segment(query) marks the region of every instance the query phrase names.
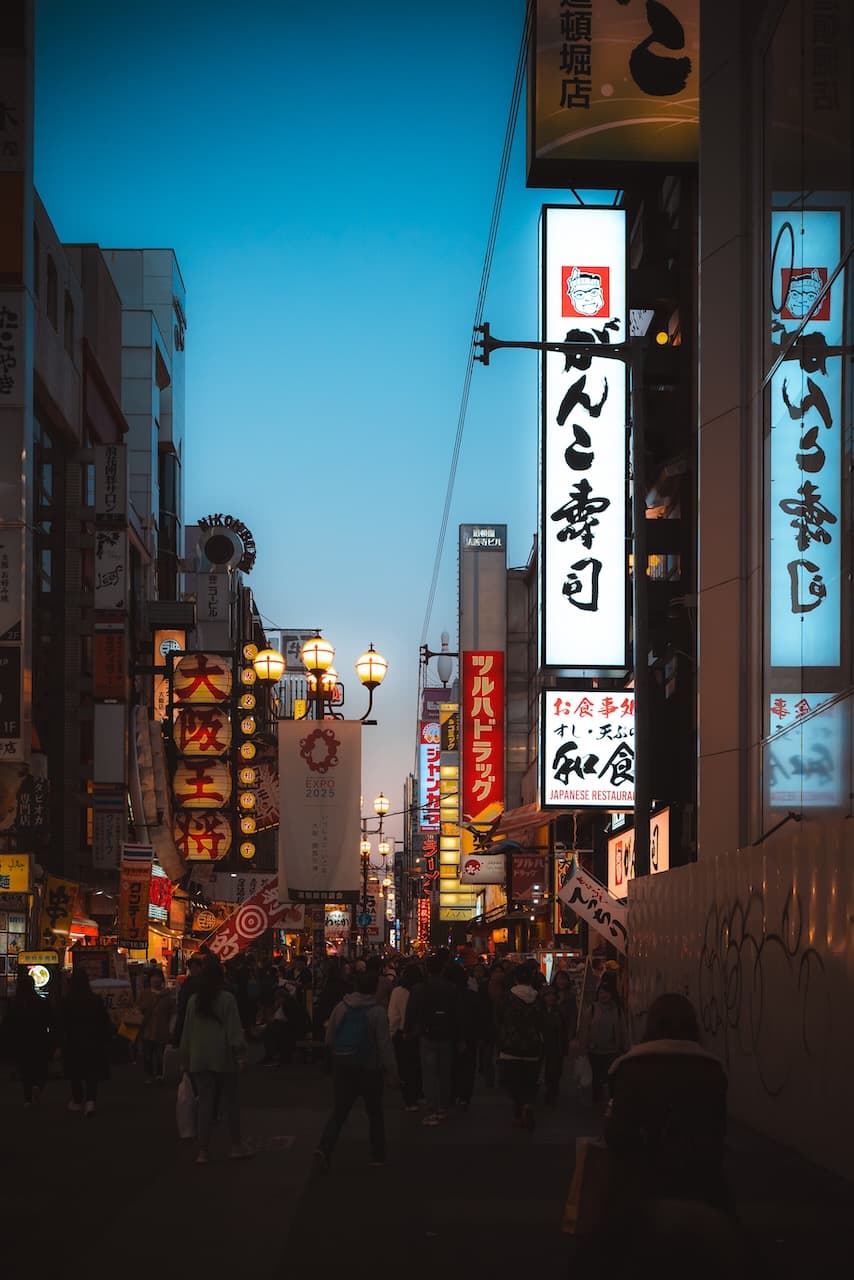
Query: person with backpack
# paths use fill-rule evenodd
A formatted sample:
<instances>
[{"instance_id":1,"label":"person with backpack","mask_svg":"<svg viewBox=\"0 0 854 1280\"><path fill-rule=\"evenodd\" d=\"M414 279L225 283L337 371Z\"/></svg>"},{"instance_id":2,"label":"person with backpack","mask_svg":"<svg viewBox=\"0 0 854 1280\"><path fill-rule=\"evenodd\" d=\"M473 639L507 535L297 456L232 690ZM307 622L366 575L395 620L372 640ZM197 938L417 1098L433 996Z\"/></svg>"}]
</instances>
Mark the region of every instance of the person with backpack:
<instances>
[{"instance_id":1,"label":"person with backpack","mask_svg":"<svg viewBox=\"0 0 854 1280\"><path fill-rule=\"evenodd\" d=\"M331 1156L341 1131L354 1104L359 1097L363 1098L369 1122L369 1134L372 1168L385 1164L385 1132L383 1108L383 1090L384 1078L395 1088L398 1082L394 1052L390 1036L386 1010L377 1000L378 972L372 969L357 973L354 993L345 996L336 1006L329 1019L326 1030L326 1044L331 1054L333 1082L333 1109L314 1155L315 1165L320 1172L329 1173L331 1165Z\"/></svg>"},{"instance_id":2,"label":"person with backpack","mask_svg":"<svg viewBox=\"0 0 854 1280\"><path fill-rule=\"evenodd\" d=\"M537 997L536 978L538 970L534 960L521 964L516 971L514 985L496 1007L498 1058L502 1081L513 1102L513 1126L533 1131L535 1124L533 1101L536 1095L540 1070L545 1044L545 1012Z\"/></svg>"},{"instance_id":3,"label":"person with backpack","mask_svg":"<svg viewBox=\"0 0 854 1280\"><path fill-rule=\"evenodd\" d=\"M586 1010L581 1030L580 1041L581 1050L589 1059L592 1077L591 1100L595 1107L599 1104L608 1082L610 1068L629 1046L625 1021L614 984L604 977L599 986L595 1003Z\"/></svg>"},{"instance_id":4,"label":"person with backpack","mask_svg":"<svg viewBox=\"0 0 854 1280\"><path fill-rule=\"evenodd\" d=\"M422 1122L426 1126L436 1126L446 1119L452 1100L454 1050L460 1041L460 1001L457 988L443 975L448 959L440 952L428 958L426 963L427 981L413 989L407 1005L405 1027L407 1037L419 1037L424 1094L427 1102L427 1112Z\"/></svg>"}]
</instances>

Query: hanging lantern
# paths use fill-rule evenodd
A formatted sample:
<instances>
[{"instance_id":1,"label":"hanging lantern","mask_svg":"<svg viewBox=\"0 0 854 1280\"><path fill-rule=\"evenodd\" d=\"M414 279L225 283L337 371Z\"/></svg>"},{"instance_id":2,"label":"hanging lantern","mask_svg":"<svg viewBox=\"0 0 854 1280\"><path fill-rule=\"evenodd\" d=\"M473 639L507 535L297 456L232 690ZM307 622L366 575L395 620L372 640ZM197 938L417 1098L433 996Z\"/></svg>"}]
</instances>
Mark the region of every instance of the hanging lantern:
<instances>
[{"instance_id":1,"label":"hanging lantern","mask_svg":"<svg viewBox=\"0 0 854 1280\"><path fill-rule=\"evenodd\" d=\"M232 843L232 830L229 815L218 812L198 813L184 810L176 813L173 826L173 836L176 847L187 861L219 861L227 855Z\"/></svg>"},{"instance_id":2,"label":"hanging lantern","mask_svg":"<svg viewBox=\"0 0 854 1280\"><path fill-rule=\"evenodd\" d=\"M255 758L257 750L255 743L251 741L244 741L240 746L239 751L241 758L245 760L251 760Z\"/></svg>"},{"instance_id":3,"label":"hanging lantern","mask_svg":"<svg viewBox=\"0 0 854 1280\"><path fill-rule=\"evenodd\" d=\"M240 845L240 854L242 858L249 860L255 857L256 847L253 841L243 841Z\"/></svg>"},{"instance_id":4,"label":"hanging lantern","mask_svg":"<svg viewBox=\"0 0 854 1280\"><path fill-rule=\"evenodd\" d=\"M232 738L232 725L228 714L222 707L203 707L185 706L177 713L173 733L175 744L179 752L185 756L202 756L209 757L222 756L230 749Z\"/></svg>"},{"instance_id":5,"label":"hanging lantern","mask_svg":"<svg viewBox=\"0 0 854 1280\"><path fill-rule=\"evenodd\" d=\"M173 682L173 698L175 703L199 703L218 704L228 701L232 686L232 673L230 660L219 655L200 652L183 655L174 665Z\"/></svg>"},{"instance_id":6,"label":"hanging lantern","mask_svg":"<svg viewBox=\"0 0 854 1280\"><path fill-rule=\"evenodd\" d=\"M242 668L240 675L241 683L246 686L250 686L255 684L257 677L255 670L251 667Z\"/></svg>"},{"instance_id":7,"label":"hanging lantern","mask_svg":"<svg viewBox=\"0 0 854 1280\"><path fill-rule=\"evenodd\" d=\"M257 700L254 694L249 692L241 694L238 704L240 710L250 711L255 709Z\"/></svg>"},{"instance_id":8,"label":"hanging lantern","mask_svg":"<svg viewBox=\"0 0 854 1280\"><path fill-rule=\"evenodd\" d=\"M255 733L257 728L257 723L254 716L249 715L244 717L241 722L240 728L242 733L247 736L249 736Z\"/></svg>"},{"instance_id":9,"label":"hanging lantern","mask_svg":"<svg viewBox=\"0 0 854 1280\"><path fill-rule=\"evenodd\" d=\"M219 760L183 760L176 769L173 780L173 795L176 808L195 809L221 809L230 800L232 788L231 770L227 763Z\"/></svg>"},{"instance_id":10,"label":"hanging lantern","mask_svg":"<svg viewBox=\"0 0 854 1280\"><path fill-rule=\"evenodd\" d=\"M240 808L246 811L250 811L255 809L257 802L257 797L253 791L241 791L239 795L239 802Z\"/></svg>"},{"instance_id":11,"label":"hanging lantern","mask_svg":"<svg viewBox=\"0 0 854 1280\"><path fill-rule=\"evenodd\" d=\"M251 835L256 832L257 824L256 820L253 816L245 815L240 818L240 829L242 834Z\"/></svg>"},{"instance_id":12,"label":"hanging lantern","mask_svg":"<svg viewBox=\"0 0 854 1280\"><path fill-rule=\"evenodd\" d=\"M252 766L247 766L240 769L239 776L240 785L246 787L251 787L256 785L258 781L258 770Z\"/></svg>"}]
</instances>

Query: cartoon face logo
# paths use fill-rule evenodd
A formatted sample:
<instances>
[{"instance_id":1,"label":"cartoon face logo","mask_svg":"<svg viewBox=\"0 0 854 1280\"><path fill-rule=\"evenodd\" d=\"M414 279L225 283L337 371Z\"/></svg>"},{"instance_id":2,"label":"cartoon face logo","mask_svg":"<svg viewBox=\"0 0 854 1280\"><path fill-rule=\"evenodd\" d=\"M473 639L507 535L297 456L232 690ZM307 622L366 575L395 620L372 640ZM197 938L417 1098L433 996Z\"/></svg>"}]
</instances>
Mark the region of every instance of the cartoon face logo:
<instances>
[{"instance_id":1,"label":"cartoon face logo","mask_svg":"<svg viewBox=\"0 0 854 1280\"><path fill-rule=\"evenodd\" d=\"M827 268L811 268L795 269L783 268L782 273L782 281L784 292L784 300L781 312L782 318L788 320L801 320L809 313L827 279ZM812 319L823 321L830 320L830 294L828 293L817 310L812 315Z\"/></svg>"},{"instance_id":2,"label":"cartoon face logo","mask_svg":"<svg viewBox=\"0 0 854 1280\"><path fill-rule=\"evenodd\" d=\"M591 317L608 315L609 307L609 268L572 265L574 266L562 268L563 283L562 298L562 315L567 317L578 316Z\"/></svg>"}]
</instances>

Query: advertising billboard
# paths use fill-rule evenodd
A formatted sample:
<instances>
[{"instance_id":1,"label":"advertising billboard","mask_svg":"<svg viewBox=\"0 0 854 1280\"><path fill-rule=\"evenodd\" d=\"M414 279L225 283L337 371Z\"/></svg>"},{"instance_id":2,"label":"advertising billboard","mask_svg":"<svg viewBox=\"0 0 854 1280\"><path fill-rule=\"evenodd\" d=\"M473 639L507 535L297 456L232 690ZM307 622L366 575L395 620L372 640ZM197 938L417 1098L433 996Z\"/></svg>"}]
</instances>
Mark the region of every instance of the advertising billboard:
<instances>
[{"instance_id":1,"label":"advertising billboard","mask_svg":"<svg viewBox=\"0 0 854 1280\"><path fill-rule=\"evenodd\" d=\"M542 665L586 670L623 669L627 666L627 562L628 498L627 369L623 358L615 358L612 348L627 342L625 211L613 209L544 206L542 217L542 340L591 344L591 355L545 351L542 367L540 518Z\"/></svg>"},{"instance_id":2,"label":"advertising billboard","mask_svg":"<svg viewBox=\"0 0 854 1280\"><path fill-rule=\"evenodd\" d=\"M608 692L564 689L541 693L540 729L541 807L545 809L571 806L610 809L633 809L635 797L635 704L631 689Z\"/></svg>"},{"instance_id":3,"label":"advertising billboard","mask_svg":"<svg viewBox=\"0 0 854 1280\"><path fill-rule=\"evenodd\" d=\"M440 773L441 739L440 724L438 720L422 720L420 724L419 743L419 830L423 832L438 831L440 823Z\"/></svg>"}]
</instances>

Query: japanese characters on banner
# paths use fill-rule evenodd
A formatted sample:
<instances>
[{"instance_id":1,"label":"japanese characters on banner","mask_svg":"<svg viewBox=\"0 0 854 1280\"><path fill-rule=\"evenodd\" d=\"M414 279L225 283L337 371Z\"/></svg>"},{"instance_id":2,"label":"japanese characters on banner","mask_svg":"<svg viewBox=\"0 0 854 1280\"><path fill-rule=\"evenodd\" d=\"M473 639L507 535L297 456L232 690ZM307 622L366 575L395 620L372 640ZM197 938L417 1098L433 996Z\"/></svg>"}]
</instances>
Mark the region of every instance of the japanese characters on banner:
<instances>
[{"instance_id":1,"label":"japanese characters on banner","mask_svg":"<svg viewBox=\"0 0 854 1280\"><path fill-rule=\"evenodd\" d=\"M440 767L441 745L440 725L438 721L422 720L420 724L419 769L419 830L424 831L438 831L440 823L439 813L440 801Z\"/></svg>"},{"instance_id":2,"label":"japanese characters on banner","mask_svg":"<svg viewBox=\"0 0 854 1280\"><path fill-rule=\"evenodd\" d=\"M614 3L597 3L593 0L537 0L532 41L534 51L529 82L529 186L556 186L554 170L569 161L595 164L597 175L610 183L610 174L622 172L626 163L686 163L697 159L699 119L699 0L670 0L646 5L642 0L618 0Z\"/></svg>"},{"instance_id":3,"label":"japanese characters on banner","mask_svg":"<svg viewBox=\"0 0 854 1280\"><path fill-rule=\"evenodd\" d=\"M547 342L591 343L590 356L545 352L542 365L541 594L543 665L565 668L624 668L627 664L627 369L624 360L601 353L627 341L626 286L626 227L624 210L543 206L542 337Z\"/></svg>"},{"instance_id":4,"label":"japanese characters on banner","mask_svg":"<svg viewBox=\"0 0 854 1280\"><path fill-rule=\"evenodd\" d=\"M417 939L420 945L425 946L429 945L431 921L431 902L428 896L417 899L416 918Z\"/></svg>"},{"instance_id":5,"label":"japanese characters on banner","mask_svg":"<svg viewBox=\"0 0 854 1280\"><path fill-rule=\"evenodd\" d=\"M95 446L95 521L108 523L112 521L124 522L127 516L128 471L127 464L127 448L125 444L110 443Z\"/></svg>"},{"instance_id":6,"label":"japanese characters on banner","mask_svg":"<svg viewBox=\"0 0 854 1280\"><path fill-rule=\"evenodd\" d=\"M128 566L127 535L126 530L97 527L95 533L95 608L99 611L125 611L127 607L127 570Z\"/></svg>"},{"instance_id":7,"label":"japanese characters on banner","mask_svg":"<svg viewBox=\"0 0 854 1280\"><path fill-rule=\"evenodd\" d=\"M591 927L623 954L627 952L628 934L628 907L619 901L589 872L585 870L576 862L563 884L558 890L558 897Z\"/></svg>"},{"instance_id":8,"label":"japanese characters on banner","mask_svg":"<svg viewBox=\"0 0 854 1280\"><path fill-rule=\"evenodd\" d=\"M770 664L775 667L834 667L840 665L843 576L842 548L850 534L844 527L842 386L844 327L845 275L842 271L817 307L813 308L841 258L842 216L837 210L788 210L771 214L771 328L773 343L781 353L812 310L801 337L802 352L793 358L783 358L772 377L770 393Z\"/></svg>"},{"instance_id":9,"label":"japanese characters on banner","mask_svg":"<svg viewBox=\"0 0 854 1280\"><path fill-rule=\"evenodd\" d=\"M524 901L540 895L547 887L547 866L544 854L512 853L511 858L510 893L509 897L514 901Z\"/></svg>"},{"instance_id":10,"label":"japanese characters on banner","mask_svg":"<svg viewBox=\"0 0 854 1280\"><path fill-rule=\"evenodd\" d=\"M148 907L154 855L152 846L124 844L120 868L119 905L117 935L118 946L136 950L148 949Z\"/></svg>"},{"instance_id":11,"label":"japanese characters on banner","mask_svg":"<svg viewBox=\"0 0 854 1280\"><path fill-rule=\"evenodd\" d=\"M359 891L360 874L358 851L361 837L360 805L361 793L361 722L340 720L306 721L279 721L280 824L279 829L279 882L281 897L296 901L345 900Z\"/></svg>"},{"instance_id":12,"label":"japanese characters on banner","mask_svg":"<svg viewBox=\"0 0 854 1280\"><path fill-rule=\"evenodd\" d=\"M608 889L616 898L626 898L628 891L628 882L635 877L635 833L633 827L608 839ZM649 831L650 874L670 870L669 853L670 810L664 809L651 815Z\"/></svg>"},{"instance_id":13,"label":"japanese characters on banner","mask_svg":"<svg viewBox=\"0 0 854 1280\"><path fill-rule=\"evenodd\" d=\"M77 882L48 875L45 882L42 901L38 945L43 948L58 945L66 946L71 930L74 909L79 887ZM55 937L55 933L61 936Z\"/></svg>"},{"instance_id":14,"label":"japanese characters on banner","mask_svg":"<svg viewBox=\"0 0 854 1280\"><path fill-rule=\"evenodd\" d=\"M585 808L630 809L634 807L635 787L635 711L634 696L632 690L608 692L565 690L548 690L541 695L540 730L541 807L545 809L572 805Z\"/></svg>"},{"instance_id":15,"label":"japanese characters on banner","mask_svg":"<svg viewBox=\"0 0 854 1280\"><path fill-rule=\"evenodd\" d=\"M352 930L352 913L350 908L344 904L326 904L324 911L324 930L326 941L334 940L342 942L349 940Z\"/></svg>"},{"instance_id":16,"label":"japanese characters on banner","mask_svg":"<svg viewBox=\"0 0 854 1280\"><path fill-rule=\"evenodd\" d=\"M232 843L231 805L233 786L233 767L231 759L232 729L231 709L233 672L231 659L214 653L195 652L179 656L173 666L173 701L176 711L172 733L179 760L172 778L173 810L173 835L176 846L184 860L214 862L225 857Z\"/></svg>"},{"instance_id":17,"label":"japanese characters on banner","mask_svg":"<svg viewBox=\"0 0 854 1280\"><path fill-rule=\"evenodd\" d=\"M275 926L294 930L301 929L304 923L304 909L289 903L280 903L278 877L272 877L266 881L256 893L239 905L234 913L204 940L211 952L224 962L233 958L263 935L269 929Z\"/></svg>"},{"instance_id":18,"label":"japanese characters on banner","mask_svg":"<svg viewBox=\"0 0 854 1280\"><path fill-rule=\"evenodd\" d=\"M848 796L850 721L850 699L831 706L824 706L835 695L827 694L772 694L770 702L770 735L765 754L767 801L770 808L837 809L847 804Z\"/></svg>"},{"instance_id":19,"label":"japanese characters on banner","mask_svg":"<svg viewBox=\"0 0 854 1280\"><path fill-rule=\"evenodd\" d=\"M0 894L26 894L30 892L32 887L32 855L25 853L0 853Z\"/></svg>"},{"instance_id":20,"label":"japanese characters on banner","mask_svg":"<svg viewBox=\"0 0 854 1280\"><path fill-rule=\"evenodd\" d=\"M489 822L504 810L505 692L504 682L505 656L501 651L465 651L462 656L462 685L461 696L462 730L461 768L462 776L462 808L463 822Z\"/></svg>"},{"instance_id":21,"label":"japanese characters on banner","mask_svg":"<svg viewBox=\"0 0 854 1280\"><path fill-rule=\"evenodd\" d=\"M460 866L460 882L466 884L478 883L500 885L504 884L506 876L506 854L492 854L478 851L462 858Z\"/></svg>"},{"instance_id":22,"label":"japanese characters on banner","mask_svg":"<svg viewBox=\"0 0 854 1280\"><path fill-rule=\"evenodd\" d=\"M156 861L152 866L152 873L149 890L148 903L148 919L162 923L167 923L173 894L173 886L165 872Z\"/></svg>"}]
</instances>

